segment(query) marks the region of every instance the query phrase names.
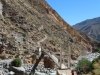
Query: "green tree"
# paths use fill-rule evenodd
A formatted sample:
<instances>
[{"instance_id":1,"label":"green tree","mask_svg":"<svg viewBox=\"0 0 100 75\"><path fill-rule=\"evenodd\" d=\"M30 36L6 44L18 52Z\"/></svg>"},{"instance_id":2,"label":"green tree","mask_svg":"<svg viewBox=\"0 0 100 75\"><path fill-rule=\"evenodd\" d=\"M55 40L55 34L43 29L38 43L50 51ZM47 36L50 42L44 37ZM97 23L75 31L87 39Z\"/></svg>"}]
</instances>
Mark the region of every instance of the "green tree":
<instances>
[{"instance_id":1,"label":"green tree","mask_svg":"<svg viewBox=\"0 0 100 75\"><path fill-rule=\"evenodd\" d=\"M92 65L91 61L87 60L86 58L82 58L82 59L78 61L77 69L81 69L84 73L87 73L91 71L92 69Z\"/></svg>"}]
</instances>

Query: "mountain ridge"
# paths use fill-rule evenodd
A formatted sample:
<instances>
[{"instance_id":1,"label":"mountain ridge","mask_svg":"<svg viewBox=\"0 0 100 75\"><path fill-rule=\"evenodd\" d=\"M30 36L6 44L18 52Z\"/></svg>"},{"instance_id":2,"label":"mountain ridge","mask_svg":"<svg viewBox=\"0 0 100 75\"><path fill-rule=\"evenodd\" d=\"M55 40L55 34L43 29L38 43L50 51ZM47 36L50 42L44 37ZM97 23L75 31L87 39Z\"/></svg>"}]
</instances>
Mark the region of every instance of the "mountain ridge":
<instances>
[{"instance_id":1,"label":"mountain ridge","mask_svg":"<svg viewBox=\"0 0 100 75\"><path fill-rule=\"evenodd\" d=\"M99 32L100 28L100 25L99 27L100 23L100 17L96 17L98 18L89 19L81 22L74 25L73 27L81 31L95 39L99 41L100 43L100 38L99 40L100 36L100 30Z\"/></svg>"}]
</instances>

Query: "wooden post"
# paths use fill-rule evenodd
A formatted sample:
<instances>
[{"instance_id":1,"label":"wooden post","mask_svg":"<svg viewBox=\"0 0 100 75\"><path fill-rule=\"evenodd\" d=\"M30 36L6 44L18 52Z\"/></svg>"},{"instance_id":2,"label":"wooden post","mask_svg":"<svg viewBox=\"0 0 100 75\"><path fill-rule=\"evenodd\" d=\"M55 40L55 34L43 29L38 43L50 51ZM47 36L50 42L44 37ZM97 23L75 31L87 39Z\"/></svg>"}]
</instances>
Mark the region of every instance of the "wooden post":
<instances>
[{"instance_id":1,"label":"wooden post","mask_svg":"<svg viewBox=\"0 0 100 75\"><path fill-rule=\"evenodd\" d=\"M62 67L62 50L60 48L60 70Z\"/></svg>"},{"instance_id":2,"label":"wooden post","mask_svg":"<svg viewBox=\"0 0 100 75\"><path fill-rule=\"evenodd\" d=\"M63 43L60 43L60 69L62 69L62 53L61 44Z\"/></svg>"},{"instance_id":3,"label":"wooden post","mask_svg":"<svg viewBox=\"0 0 100 75\"><path fill-rule=\"evenodd\" d=\"M39 57L41 56L42 50L41 52L41 47L39 47Z\"/></svg>"},{"instance_id":4,"label":"wooden post","mask_svg":"<svg viewBox=\"0 0 100 75\"><path fill-rule=\"evenodd\" d=\"M68 68L70 68L70 64L71 56L71 50L69 45L68 47L68 52L69 50L68 57Z\"/></svg>"}]
</instances>

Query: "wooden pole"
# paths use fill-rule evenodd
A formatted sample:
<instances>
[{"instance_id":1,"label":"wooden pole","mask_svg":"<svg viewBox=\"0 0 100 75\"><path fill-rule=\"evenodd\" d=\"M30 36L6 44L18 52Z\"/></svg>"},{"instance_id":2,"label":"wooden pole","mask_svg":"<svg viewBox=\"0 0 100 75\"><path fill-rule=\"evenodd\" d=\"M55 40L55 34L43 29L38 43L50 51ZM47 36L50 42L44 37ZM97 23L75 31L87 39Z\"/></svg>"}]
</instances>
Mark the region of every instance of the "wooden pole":
<instances>
[{"instance_id":1,"label":"wooden pole","mask_svg":"<svg viewBox=\"0 0 100 75\"><path fill-rule=\"evenodd\" d=\"M61 67L62 63L62 55L61 44L60 46L60 69L62 69L62 65Z\"/></svg>"},{"instance_id":2,"label":"wooden pole","mask_svg":"<svg viewBox=\"0 0 100 75\"><path fill-rule=\"evenodd\" d=\"M70 66L71 54L70 46L68 46L68 52L69 50L68 55L68 68L70 68Z\"/></svg>"}]
</instances>

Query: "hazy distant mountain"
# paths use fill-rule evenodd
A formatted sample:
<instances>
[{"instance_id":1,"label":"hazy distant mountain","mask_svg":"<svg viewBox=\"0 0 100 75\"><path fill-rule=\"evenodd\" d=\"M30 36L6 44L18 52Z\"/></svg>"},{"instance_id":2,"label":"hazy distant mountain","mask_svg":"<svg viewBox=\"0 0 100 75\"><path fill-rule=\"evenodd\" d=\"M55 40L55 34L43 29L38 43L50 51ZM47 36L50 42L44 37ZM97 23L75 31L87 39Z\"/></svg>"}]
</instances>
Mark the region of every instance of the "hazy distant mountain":
<instances>
[{"instance_id":1,"label":"hazy distant mountain","mask_svg":"<svg viewBox=\"0 0 100 75\"><path fill-rule=\"evenodd\" d=\"M96 17L98 18L89 19L79 23L75 24L73 27L81 31L95 39L99 41L100 43L100 17Z\"/></svg>"}]
</instances>

